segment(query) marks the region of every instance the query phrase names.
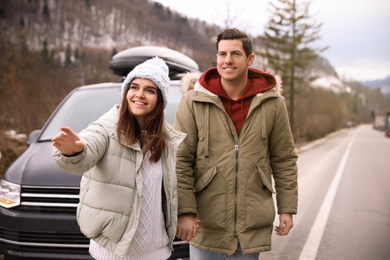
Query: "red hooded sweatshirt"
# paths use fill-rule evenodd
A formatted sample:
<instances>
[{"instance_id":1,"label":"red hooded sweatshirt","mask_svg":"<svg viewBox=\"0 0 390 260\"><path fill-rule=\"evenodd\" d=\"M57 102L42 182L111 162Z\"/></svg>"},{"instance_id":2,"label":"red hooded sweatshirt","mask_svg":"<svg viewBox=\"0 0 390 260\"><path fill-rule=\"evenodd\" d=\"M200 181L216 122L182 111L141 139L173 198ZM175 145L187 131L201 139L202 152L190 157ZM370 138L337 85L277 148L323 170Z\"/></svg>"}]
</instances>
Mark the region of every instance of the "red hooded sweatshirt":
<instances>
[{"instance_id":1,"label":"red hooded sweatshirt","mask_svg":"<svg viewBox=\"0 0 390 260\"><path fill-rule=\"evenodd\" d=\"M259 70L251 68L248 69L248 83L246 88L244 92L238 100L232 100L223 90L220 82L221 78L216 68L211 68L201 75L199 79L199 83L206 89L220 97L222 101L226 111L234 123L237 134L239 136L241 128L247 116L251 102L253 96L271 89L276 85L276 80L274 76Z\"/></svg>"}]
</instances>

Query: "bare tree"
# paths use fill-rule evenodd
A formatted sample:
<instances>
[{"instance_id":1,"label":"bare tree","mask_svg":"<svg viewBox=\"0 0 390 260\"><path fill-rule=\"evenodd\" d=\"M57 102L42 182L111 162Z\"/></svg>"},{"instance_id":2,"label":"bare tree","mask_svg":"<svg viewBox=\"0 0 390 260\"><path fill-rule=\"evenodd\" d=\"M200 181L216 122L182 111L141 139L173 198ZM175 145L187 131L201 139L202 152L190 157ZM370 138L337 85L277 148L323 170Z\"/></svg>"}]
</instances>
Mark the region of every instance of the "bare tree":
<instances>
[{"instance_id":1,"label":"bare tree","mask_svg":"<svg viewBox=\"0 0 390 260\"><path fill-rule=\"evenodd\" d=\"M239 3L237 5L237 1L225 0L224 2L219 5L218 4L218 9L215 9L214 13L211 19L215 25L216 24L220 25L224 28L223 29L236 27L244 31L246 31L247 23L243 18L243 14L245 14L245 10L243 5Z\"/></svg>"}]
</instances>

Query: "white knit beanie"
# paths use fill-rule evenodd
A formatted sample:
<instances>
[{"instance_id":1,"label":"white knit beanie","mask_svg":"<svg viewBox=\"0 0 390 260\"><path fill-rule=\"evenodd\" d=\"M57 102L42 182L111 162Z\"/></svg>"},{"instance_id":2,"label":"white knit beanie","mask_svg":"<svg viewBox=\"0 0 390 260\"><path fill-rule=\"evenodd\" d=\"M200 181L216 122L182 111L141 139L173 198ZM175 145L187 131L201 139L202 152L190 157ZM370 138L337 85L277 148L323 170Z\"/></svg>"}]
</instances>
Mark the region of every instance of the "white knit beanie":
<instances>
[{"instance_id":1,"label":"white knit beanie","mask_svg":"<svg viewBox=\"0 0 390 260\"><path fill-rule=\"evenodd\" d=\"M166 63L162 59L158 57L153 58L148 60L138 65L129 73L125 79L122 84L121 91L122 95L123 95L128 84L135 78L142 78L152 80L161 91L163 99L164 107L165 108L168 102L168 98L169 82L170 80L168 76L169 74L169 69Z\"/></svg>"}]
</instances>

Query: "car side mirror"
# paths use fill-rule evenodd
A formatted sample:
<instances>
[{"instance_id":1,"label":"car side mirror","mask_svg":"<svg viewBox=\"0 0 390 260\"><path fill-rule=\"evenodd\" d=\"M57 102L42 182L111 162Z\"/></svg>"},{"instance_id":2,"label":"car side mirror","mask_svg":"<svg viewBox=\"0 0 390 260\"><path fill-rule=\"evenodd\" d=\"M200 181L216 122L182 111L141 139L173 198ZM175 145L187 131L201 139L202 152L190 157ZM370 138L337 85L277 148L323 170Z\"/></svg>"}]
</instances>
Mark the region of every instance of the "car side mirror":
<instances>
[{"instance_id":1,"label":"car side mirror","mask_svg":"<svg viewBox=\"0 0 390 260\"><path fill-rule=\"evenodd\" d=\"M41 132L40 128L39 130L34 130L30 133L26 142L27 147L28 146L32 143L36 141Z\"/></svg>"}]
</instances>

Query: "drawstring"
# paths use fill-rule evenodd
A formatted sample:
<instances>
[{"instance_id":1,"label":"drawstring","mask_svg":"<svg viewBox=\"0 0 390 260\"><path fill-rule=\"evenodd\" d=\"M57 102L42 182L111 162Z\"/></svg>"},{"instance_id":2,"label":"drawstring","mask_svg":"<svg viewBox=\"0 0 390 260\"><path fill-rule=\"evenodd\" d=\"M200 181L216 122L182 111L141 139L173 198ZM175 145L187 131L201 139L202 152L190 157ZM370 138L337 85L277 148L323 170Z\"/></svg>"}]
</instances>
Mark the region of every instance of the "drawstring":
<instances>
[{"instance_id":1,"label":"drawstring","mask_svg":"<svg viewBox=\"0 0 390 260\"><path fill-rule=\"evenodd\" d=\"M242 125L243 125L245 119L244 116L244 102L242 98L241 103L241 111Z\"/></svg>"},{"instance_id":2,"label":"drawstring","mask_svg":"<svg viewBox=\"0 0 390 260\"><path fill-rule=\"evenodd\" d=\"M207 107L205 111L206 126L205 129L205 149L204 154L205 152L205 158L208 158L209 156L209 141L210 123L210 115L209 117L210 111L210 105L211 104L207 103Z\"/></svg>"},{"instance_id":3,"label":"drawstring","mask_svg":"<svg viewBox=\"0 0 390 260\"><path fill-rule=\"evenodd\" d=\"M262 109L261 107L262 115L262 127L261 125L262 131L262 140L266 140L266 119L265 106L263 105Z\"/></svg>"}]
</instances>

